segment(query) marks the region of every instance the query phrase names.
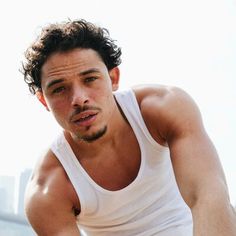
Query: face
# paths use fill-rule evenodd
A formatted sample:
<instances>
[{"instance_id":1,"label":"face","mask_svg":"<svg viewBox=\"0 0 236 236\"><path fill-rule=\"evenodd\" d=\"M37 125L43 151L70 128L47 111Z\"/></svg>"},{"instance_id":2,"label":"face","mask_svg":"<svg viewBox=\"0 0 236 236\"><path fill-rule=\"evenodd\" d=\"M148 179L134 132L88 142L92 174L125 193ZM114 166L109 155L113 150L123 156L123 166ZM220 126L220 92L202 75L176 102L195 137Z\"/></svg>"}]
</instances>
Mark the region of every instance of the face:
<instances>
[{"instance_id":1,"label":"face","mask_svg":"<svg viewBox=\"0 0 236 236\"><path fill-rule=\"evenodd\" d=\"M112 92L118 88L119 74L118 67L108 71L102 60L94 50L90 49L75 49L68 52L59 52L51 55L43 65L41 79L42 91L37 94L40 101L44 104L46 108L52 112L57 121L63 129L71 133L72 137L91 142L99 138L105 134L108 126L111 121L112 115L116 108L116 104Z\"/></svg>"}]
</instances>

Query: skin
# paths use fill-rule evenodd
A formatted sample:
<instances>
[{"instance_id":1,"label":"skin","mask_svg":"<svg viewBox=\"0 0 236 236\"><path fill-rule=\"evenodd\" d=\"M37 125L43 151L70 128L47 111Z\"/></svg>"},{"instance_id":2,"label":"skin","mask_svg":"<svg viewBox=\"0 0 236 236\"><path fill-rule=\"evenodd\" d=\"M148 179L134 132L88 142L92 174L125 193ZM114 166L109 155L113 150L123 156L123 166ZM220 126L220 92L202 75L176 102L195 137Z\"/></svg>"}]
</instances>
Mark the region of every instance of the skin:
<instances>
[{"instance_id":1,"label":"skin","mask_svg":"<svg viewBox=\"0 0 236 236\"><path fill-rule=\"evenodd\" d=\"M50 56L42 68L42 90L37 93L38 100L54 115L57 122L63 127L65 136L81 164L95 182L104 188L112 191L122 189L131 183L138 174L140 163L140 151L137 140L130 126L117 105L112 92L118 89L119 79L119 68L108 71L103 62L96 52L90 49L76 49L65 53L56 53ZM224 235L235 236L236 232L234 224L236 218L229 201L228 192L223 172L215 148L206 133L202 123L200 112L191 97L179 88L160 86L140 86L133 88L143 117L149 131L153 137L159 144L169 146L171 154L171 158L178 186L184 199L192 211L194 223L194 235L200 236L205 235L211 236ZM49 150L42 158L37 165L26 193L26 211L29 221L39 236L63 236L67 235L76 236L80 235L76 224L75 209L80 210L80 202L63 168L53 153Z\"/></svg>"}]
</instances>

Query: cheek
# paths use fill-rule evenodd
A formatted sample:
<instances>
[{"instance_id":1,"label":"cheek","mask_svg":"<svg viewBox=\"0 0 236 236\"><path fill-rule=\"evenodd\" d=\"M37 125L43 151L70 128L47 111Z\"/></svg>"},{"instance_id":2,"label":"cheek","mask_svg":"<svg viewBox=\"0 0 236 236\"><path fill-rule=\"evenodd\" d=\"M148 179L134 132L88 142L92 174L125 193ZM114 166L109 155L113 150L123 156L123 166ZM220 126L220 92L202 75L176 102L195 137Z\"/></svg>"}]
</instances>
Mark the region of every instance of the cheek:
<instances>
[{"instance_id":1,"label":"cheek","mask_svg":"<svg viewBox=\"0 0 236 236\"><path fill-rule=\"evenodd\" d=\"M68 110L68 105L66 101L67 100L59 100L61 101L56 101L49 103L49 107L51 111L54 115L55 117L59 117L63 116L68 113L67 108Z\"/></svg>"}]
</instances>

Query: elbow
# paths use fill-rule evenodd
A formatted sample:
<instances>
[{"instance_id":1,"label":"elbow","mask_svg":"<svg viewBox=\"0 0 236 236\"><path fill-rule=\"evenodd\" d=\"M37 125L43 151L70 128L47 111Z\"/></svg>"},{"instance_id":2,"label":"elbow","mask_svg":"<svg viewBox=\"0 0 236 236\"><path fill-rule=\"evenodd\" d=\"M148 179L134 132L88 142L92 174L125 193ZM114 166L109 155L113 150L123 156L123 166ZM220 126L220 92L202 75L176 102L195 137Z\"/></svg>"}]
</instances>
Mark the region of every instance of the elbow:
<instances>
[{"instance_id":1,"label":"elbow","mask_svg":"<svg viewBox=\"0 0 236 236\"><path fill-rule=\"evenodd\" d=\"M192 212L193 217L196 216L202 216L204 215L209 217L216 216L220 216L220 218L224 221L228 221L229 225L235 225L236 219L236 214L235 210L232 205L229 198L227 194L217 193L219 194L215 194L197 197L193 200L189 206Z\"/></svg>"}]
</instances>

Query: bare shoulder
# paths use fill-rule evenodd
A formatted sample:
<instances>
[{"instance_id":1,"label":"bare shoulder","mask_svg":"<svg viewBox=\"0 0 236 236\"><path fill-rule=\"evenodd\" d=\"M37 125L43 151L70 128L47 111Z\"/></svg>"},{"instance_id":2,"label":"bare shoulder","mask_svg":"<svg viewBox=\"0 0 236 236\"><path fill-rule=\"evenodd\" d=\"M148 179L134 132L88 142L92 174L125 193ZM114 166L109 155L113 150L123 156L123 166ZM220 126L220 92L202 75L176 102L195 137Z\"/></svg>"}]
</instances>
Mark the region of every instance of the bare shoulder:
<instances>
[{"instance_id":1,"label":"bare shoulder","mask_svg":"<svg viewBox=\"0 0 236 236\"><path fill-rule=\"evenodd\" d=\"M160 108L164 108L168 107L169 109L171 106L172 110L177 107L177 109L181 108L189 103L190 106L193 106L194 101L188 93L182 89L178 87L173 86L157 85L141 85L139 86L133 87L136 97L141 108L143 108L146 106L152 106Z\"/></svg>"},{"instance_id":2,"label":"bare shoulder","mask_svg":"<svg viewBox=\"0 0 236 236\"><path fill-rule=\"evenodd\" d=\"M147 125L153 127L157 130L161 137L165 140L173 133L183 133L184 130L189 129L199 129L202 125L201 115L197 105L190 95L182 89L174 86L154 85L140 86L133 87L136 97L140 107L141 112Z\"/></svg>"},{"instance_id":3,"label":"bare shoulder","mask_svg":"<svg viewBox=\"0 0 236 236\"><path fill-rule=\"evenodd\" d=\"M25 199L25 208L28 219L32 226L39 235L56 235L57 231L65 224L70 225L68 224L69 218L71 222L70 224L74 225L74 230L76 230L75 225L75 209L79 209L79 201L76 196L75 192L64 170L59 162L53 153L49 150L38 162L36 166L31 179L27 187ZM48 221L50 221L50 225L49 227Z\"/></svg>"}]
</instances>

